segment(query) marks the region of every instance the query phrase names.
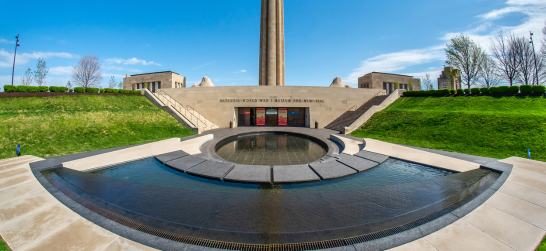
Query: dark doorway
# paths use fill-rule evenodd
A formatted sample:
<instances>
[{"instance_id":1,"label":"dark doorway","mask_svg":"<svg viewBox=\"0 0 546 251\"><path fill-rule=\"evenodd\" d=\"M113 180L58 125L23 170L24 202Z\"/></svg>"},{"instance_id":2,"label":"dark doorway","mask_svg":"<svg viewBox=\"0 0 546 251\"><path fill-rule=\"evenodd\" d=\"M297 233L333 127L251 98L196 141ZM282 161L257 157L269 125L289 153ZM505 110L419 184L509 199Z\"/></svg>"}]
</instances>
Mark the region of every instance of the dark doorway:
<instances>
[{"instance_id":1,"label":"dark doorway","mask_svg":"<svg viewBox=\"0 0 546 251\"><path fill-rule=\"evenodd\" d=\"M277 108L266 108L266 126L278 126L278 112Z\"/></svg>"}]
</instances>

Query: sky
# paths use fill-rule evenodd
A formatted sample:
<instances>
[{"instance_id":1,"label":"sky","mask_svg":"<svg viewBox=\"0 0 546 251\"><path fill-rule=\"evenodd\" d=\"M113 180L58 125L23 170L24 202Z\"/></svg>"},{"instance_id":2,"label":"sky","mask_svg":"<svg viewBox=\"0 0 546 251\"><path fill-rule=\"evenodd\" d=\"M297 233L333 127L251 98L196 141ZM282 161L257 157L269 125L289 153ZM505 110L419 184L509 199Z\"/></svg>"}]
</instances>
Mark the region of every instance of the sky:
<instances>
[{"instance_id":1,"label":"sky","mask_svg":"<svg viewBox=\"0 0 546 251\"><path fill-rule=\"evenodd\" d=\"M4 11L0 18L0 86L11 84L15 35L20 34L20 46L17 50L14 81L17 86L27 68L35 69L38 57L45 59L49 68L46 85L64 86L69 81L72 68L84 54L97 55L102 65L102 86L107 88L110 77L114 76L119 83L125 75L164 71L173 71L187 78L187 87L199 82L207 75L216 86L258 85L260 14L260 0L143 1L94 1L84 4L80 1L32 1L7 1L2 4ZM334 78L341 77L345 83L357 87L357 78L374 71L410 75L420 78L429 73L434 80L439 76L445 61L445 46L453 36L465 34L486 49L490 47L490 40L498 31L513 32L518 36L529 37L529 31L534 31L535 47L539 50L546 18L546 0L457 0L448 2L431 0L414 1L312 0L284 0L285 22L286 86L329 86Z\"/></svg>"}]
</instances>

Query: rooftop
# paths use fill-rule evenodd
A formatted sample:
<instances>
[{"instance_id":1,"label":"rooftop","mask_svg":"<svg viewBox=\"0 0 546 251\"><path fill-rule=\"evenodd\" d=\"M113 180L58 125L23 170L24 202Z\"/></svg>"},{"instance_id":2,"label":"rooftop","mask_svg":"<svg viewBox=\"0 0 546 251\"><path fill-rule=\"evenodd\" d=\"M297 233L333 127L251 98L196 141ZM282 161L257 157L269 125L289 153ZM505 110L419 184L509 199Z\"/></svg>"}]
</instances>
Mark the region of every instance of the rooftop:
<instances>
[{"instance_id":1,"label":"rooftop","mask_svg":"<svg viewBox=\"0 0 546 251\"><path fill-rule=\"evenodd\" d=\"M400 76L409 77L413 78L413 76L404 75L400 74L387 73L377 72L373 72L368 74L380 74L393 75ZM367 73L366 75L368 75Z\"/></svg>"},{"instance_id":2,"label":"rooftop","mask_svg":"<svg viewBox=\"0 0 546 251\"><path fill-rule=\"evenodd\" d=\"M167 73L171 73L176 74L181 76L181 75L175 72L171 71L164 71L160 72L155 72L149 73L137 74L131 75L131 77L133 76L148 75L152 74Z\"/></svg>"}]
</instances>

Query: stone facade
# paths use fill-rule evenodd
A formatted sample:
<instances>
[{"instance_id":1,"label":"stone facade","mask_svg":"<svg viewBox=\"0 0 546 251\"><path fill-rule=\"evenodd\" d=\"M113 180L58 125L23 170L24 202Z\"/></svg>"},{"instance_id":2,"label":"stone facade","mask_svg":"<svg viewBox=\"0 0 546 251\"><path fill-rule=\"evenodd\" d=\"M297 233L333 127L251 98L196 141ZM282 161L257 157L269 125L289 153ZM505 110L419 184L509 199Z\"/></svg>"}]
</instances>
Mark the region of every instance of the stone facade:
<instances>
[{"instance_id":1,"label":"stone facade","mask_svg":"<svg viewBox=\"0 0 546 251\"><path fill-rule=\"evenodd\" d=\"M149 73L143 74L138 74L129 76L128 73L123 80L123 89L132 90L143 89L144 83L148 83L148 88L150 91L154 91L157 89L167 89L186 88L186 78L174 72L170 71L166 71L164 72Z\"/></svg>"},{"instance_id":2,"label":"stone facade","mask_svg":"<svg viewBox=\"0 0 546 251\"><path fill-rule=\"evenodd\" d=\"M437 90L444 89L461 89L461 83L460 70L456 69L452 67L444 67L444 69L441 74L437 80L438 81L438 85Z\"/></svg>"},{"instance_id":3,"label":"stone facade","mask_svg":"<svg viewBox=\"0 0 546 251\"><path fill-rule=\"evenodd\" d=\"M395 74L386 73L372 72L358 79L358 88L382 89L386 90L387 94L392 93L396 88L394 86L395 81L398 81L400 85L398 89L403 89L417 91L421 90L420 78L414 78L410 76ZM409 88L408 84L411 79L413 87Z\"/></svg>"},{"instance_id":4,"label":"stone facade","mask_svg":"<svg viewBox=\"0 0 546 251\"><path fill-rule=\"evenodd\" d=\"M289 108L293 107L306 108L306 127L315 127L315 122L319 123L319 128L323 128L345 112L351 109L358 108L382 90L363 88L358 89L348 88L342 88L291 86L235 86L231 87L195 88L171 89L163 89L166 93L184 106L189 106L197 111L220 128L229 128L231 120L237 127L238 115L238 108L256 107L261 108Z\"/></svg>"},{"instance_id":5,"label":"stone facade","mask_svg":"<svg viewBox=\"0 0 546 251\"><path fill-rule=\"evenodd\" d=\"M284 37L284 15L283 0L262 0L261 7L260 48L259 77L259 85L274 86L285 86L285 59L284 48L285 44Z\"/></svg>"}]
</instances>

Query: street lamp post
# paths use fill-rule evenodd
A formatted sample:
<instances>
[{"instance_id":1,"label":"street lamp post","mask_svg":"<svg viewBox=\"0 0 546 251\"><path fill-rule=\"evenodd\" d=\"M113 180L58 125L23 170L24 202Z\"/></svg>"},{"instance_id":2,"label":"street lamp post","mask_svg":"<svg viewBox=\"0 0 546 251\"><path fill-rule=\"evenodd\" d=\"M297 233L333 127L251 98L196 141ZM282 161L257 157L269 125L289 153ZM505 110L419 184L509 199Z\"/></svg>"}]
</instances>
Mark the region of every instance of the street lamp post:
<instances>
[{"instance_id":1,"label":"street lamp post","mask_svg":"<svg viewBox=\"0 0 546 251\"><path fill-rule=\"evenodd\" d=\"M18 47L21 45L17 42L19 42L19 33L16 37L16 44L14 56L14 60L12 74L12 87L14 84L14 70L16 57L17 47Z\"/></svg>"},{"instance_id":2,"label":"street lamp post","mask_svg":"<svg viewBox=\"0 0 546 251\"><path fill-rule=\"evenodd\" d=\"M539 85L539 80L537 64L536 56L535 51L533 39L533 34L534 33L530 32L530 42L532 45L534 57L535 69L536 81L536 85Z\"/></svg>"}]
</instances>

